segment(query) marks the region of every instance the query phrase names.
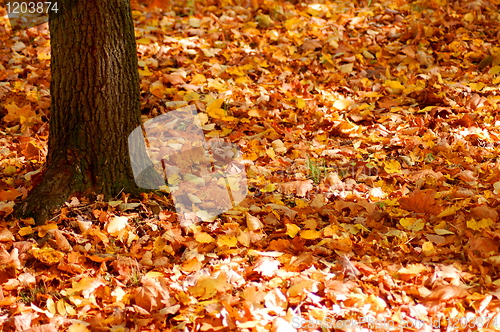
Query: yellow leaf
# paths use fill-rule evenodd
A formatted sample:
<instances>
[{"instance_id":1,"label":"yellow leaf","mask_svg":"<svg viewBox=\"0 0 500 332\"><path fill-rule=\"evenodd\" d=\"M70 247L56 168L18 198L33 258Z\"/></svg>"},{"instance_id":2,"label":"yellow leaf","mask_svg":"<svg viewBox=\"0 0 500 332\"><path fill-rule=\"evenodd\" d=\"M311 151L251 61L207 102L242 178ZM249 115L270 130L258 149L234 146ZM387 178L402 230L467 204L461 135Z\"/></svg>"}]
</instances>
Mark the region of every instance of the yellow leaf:
<instances>
[{"instance_id":1,"label":"yellow leaf","mask_svg":"<svg viewBox=\"0 0 500 332\"><path fill-rule=\"evenodd\" d=\"M273 21L269 15L261 14L260 14L255 17L259 27L263 28L267 28L271 26L274 22Z\"/></svg>"},{"instance_id":2,"label":"yellow leaf","mask_svg":"<svg viewBox=\"0 0 500 332\"><path fill-rule=\"evenodd\" d=\"M219 79L207 79L208 85L207 83L207 88L213 88L220 92L227 90L227 86L223 80Z\"/></svg>"},{"instance_id":3,"label":"yellow leaf","mask_svg":"<svg viewBox=\"0 0 500 332\"><path fill-rule=\"evenodd\" d=\"M304 230L300 232L300 237L304 239L307 239L312 240L320 238L322 236L321 232L314 230Z\"/></svg>"},{"instance_id":4,"label":"yellow leaf","mask_svg":"<svg viewBox=\"0 0 500 332\"><path fill-rule=\"evenodd\" d=\"M385 85L389 89L391 93L397 93L401 92L404 88L404 86L398 81L390 80L386 80L384 83L384 87Z\"/></svg>"},{"instance_id":5,"label":"yellow leaf","mask_svg":"<svg viewBox=\"0 0 500 332\"><path fill-rule=\"evenodd\" d=\"M205 300L214 297L219 292L223 292L227 290L230 286L229 282L228 282L226 274L222 273L216 279L209 277L204 278L197 281L196 285L189 288L190 293L201 300Z\"/></svg>"},{"instance_id":6,"label":"yellow leaf","mask_svg":"<svg viewBox=\"0 0 500 332\"><path fill-rule=\"evenodd\" d=\"M378 98L382 96L379 92L371 91L363 93L363 96L369 98Z\"/></svg>"},{"instance_id":7,"label":"yellow leaf","mask_svg":"<svg viewBox=\"0 0 500 332\"><path fill-rule=\"evenodd\" d=\"M297 108L302 109L304 109L306 105L306 103L304 99L300 98L299 97L296 101L296 104Z\"/></svg>"},{"instance_id":8,"label":"yellow leaf","mask_svg":"<svg viewBox=\"0 0 500 332\"><path fill-rule=\"evenodd\" d=\"M499 72L500 74L500 66L496 65L498 66L493 66L491 69L490 67L489 74L494 75L498 74Z\"/></svg>"},{"instance_id":9,"label":"yellow leaf","mask_svg":"<svg viewBox=\"0 0 500 332\"><path fill-rule=\"evenodd\" d=\"M217 240L217 244L219 247L226 246L230 247L234 247L236 246L238 241L236 237L234 236L226 235L222 235L224 236L220 236Z\"/></svg>"},{"instance_id":10,"label":"yellow leaf","mask_svg":"<svg viewBox=\"0 0 500 332\"><path fill-rule=\"evenodd\" d=\"M470 12L466 14L465 14L463 18L466 22L471 23L474 21L474 14Z\"/></svg>"},{"instance_id":11,"label":"yellow leaf","mask_svg":"<svg viewBox=\"0 0 500 332\"><path fill-rule=\"evenodd\" d=\"M231 128L226 127L225 129L224 127L220 133L219 137L224 137L231 133L233 129ZM233 121L237 119L233 117L232 117L223 117L222 120L227 121Z\"/></svg>"},{"instance_id":12,"label":"yellow leaf","mask_svg":"<svg viewBox=\"0 0 500 332\"><path fill-rule=\"evenodd\" d=\"M37 232L38 230L38 235L41 237L45 236L47 232L47 231L57 229L57 224L48 224L44 225L36 227Z\"/></svg>"},{"instance_id":13,"label":"yellow leaf","mask_svg":"<svg viewBox=\"0 0 500 332\"><path fill-rule=\"evenodd\" d=\"M299 26L301 26L305 23L298 17L292 17L285 22L283 26L288 30L294 30Z\"/></svg>"},{"instance_id":14,"label":"yellow leaf","mask_svg":"<svg viewBox=\"0 0 500 332\"><path fill-rule=\"evenodd\" d=\"M481 91L485 86L486 88L486 84L485 84L481 82L477 83L468 83L468 85L472 88L470 89L477 91Z\"/></svg>"},{"instance_id":15,"label":"yellow leaf","mask_svg":"<svg viewBox=\"0 0 500 332\"><path fill-rule=\"evenodd\" d=\"M136 43L138 44L147 45L151 44L151 40L147 38L141 38L137 40Z\"/></svg>"},{"instance_id":16,"label":"yellow leaf","mask_svg":"<svg viewBox=\"0 0 500 332\"><path fill-rule=\"evenodd\" d=\"M198 85L204 84L206 81L206 77L202 74L195 74L192 79L191 82L191 84Z\"/></svg>"},{"instance_id":17,"label":"yellow leaf","mask_svg":"<svg viewBox=\"0 0 500 332\"><path fill-rule=\"evenodd\" d=\"M23 236L28 235L33 233L33 229L29 226L25 227L23 227L19 229L19 235Z\"/></svg>"},{"instance_id":18,"label":"yellow leaf","mask_svg":"<svg viewBox=\"0 0 500 332\"><path fill-rule=\"evenodd\" d=\"M142 70L143 69L139 69L139 74L142 76L151 76L154 74L150 71L149 70L146 66L146 68Z\"/></svg>"},{"instance_id":19,"label":"yellow leaf","mask_svg":"<svg viewBox=\"0 0 500 332\"><path fill-rule=\"evenodd\" d=\"M422 219L410 218L401 218L400 220L400 224L405 228L409 230L415 231L419 231L423 229L425 225L425 223Z\"/></svg>"},{"instance_id":20,"label":"yellow leaf","mask_svg":"<svg viewBox=\"0 0 500 332\"><path fill-rule=\"evenodd\" d=\"M246 75L248 71L253 69L253 65L251 64L247 64L243 66L238 66L228 67L226 70L227 73L238 76L242 76Z\"/></svg>"},{"instance_id":21,"label":"yellow leaf","mask_svg":"<svg viewBox=\"0 0 500 332\"><path fill-rule=\"evenodd\" d=\"M223 99L218 99L213 102L207 106L206 111L207 114L213 118L219 119L225 116L225 112L221 107L224 101Z\"/></svg>"},{"instance_id":22,"label":"yellow leaf","mask_svg":"<svg viewBox=\"0 0 500 332\"><path fill-rule=\"evenodd\" d=\"M448 216L456 214L457 211L461 209L461 207L460 206L452 205L454 206L449 206L445 208L445 210L440 213L437 217L439 218L443 218Z\"/></svg>"},{"instance_id":23,"label":"yellow leaf","mask_svg":"<svg viewBox=\"0 0 500 332\"><path fill-rule=\"evenodd\" d=\"M388 173L401 173L401 167L400 163L396 160L389 160L384 163L384 170Z\"/></svg>"},{"instance_id":24,"label":"yellow leaf","mask_svg":"<svg viewBox=\"0 0 500 332\"><path fill-rule=\"evenodd\" d=\"M362 53L365 58L368 59L375 59L375 56L373 54L366 50L365 49Z\"/></svg>"},{"instance_id":25,"label":"yellow leaf","mask_svg":"<svg viewBox=\"0 0 500 332\"><path fill-rule=\"evenodd\" d=\"M434 228L435 233L439 235L450 235L455 234L454 232L441 228Z\"/></svg>"},{"instance_id":26,"label":"yellow leaf","mask_svg":"<svg viewBox=\"0 0 500 332\"><path fill-rule=\"evenodd\" d=\"M275 151L271 149L266 149L266 152L267 156L271 158L271 159L275 159L276 155Z\"/></svg>"},{"instance_id":27,"label":"yellow leaf","mask_svg":"<svg viewBox=\"0 0 500 332\"><path fill-rule=\"evenodd\" d=\"M411 264L406 267L404 267L398 270L398 273L404 275L418 275L422 273L423 272L427 271L427 267L425 265L419 264Z\"/></svg>"},{"instance_id":28,"label":"yellow leaf","mask_svg":"<svg viewBox=\"0 0 500 332\"><path fill-rule=\"evenodd\" d=\"M305 208L309 206L309 202L308 202L304 200L296 198L294 202L295 202L297 208Z\"/></svg>"},{"instance_id":29,"label":"yellow leaf","mask_svg":"<svg viewBox=\"0 0 500 332\"><path fill-rule=\"evenodd\" d=\"M52 298L50 297L49 297L46 302L46 306L48 311L53 314L56 314L56 306Z\"/></svg>"},{"instance_id":30,"label":"yellow leaf","mask_svg":"<svg viewBox=\"0 0 500 332\"><path fill-rule=\"evenodd\" d=\"M435 252L435 249L433 243L429 241L427 241L423 243L422 247L422 251L425 253L431 253Z\"/></svg>"},{"instance_id":31,"label":"yellow leaf","mask_svg":"<svg viewBox=\"0 0 500 332\"><path fill-rule=\"evenodd\" d=\"M321 63L325 63L326 67L332 67L335 65L335 61L332 59L331 55L326 53L322 53L322 55L320 59L323 62Z\"/></svg>"},{"instance_id":32,"label":"yellow leaf","mask_svg":"<svg viewBox=\"0 0 500 332\"><path fill-rule=\"evenodd\" d=\"M57 310L60 315L64 315L66 314L66 310L65 301L63 299L59 299L56 304Z\"/></svg>"},{"instance_id":33,"label":"yellow leaf","mask_svg":"<svg viewBox=\"0 0 500 332\"><path fill-rule=\"evenodd\" d=\"M68 303L65 303L65 309L68 315L76 315L77 313L75 309Z\"/></svg>"},{"instance_id":34,"label":"yellow leaf","mask_svg":"<svg viewBox=\"0 0 500 332\"><path fill-rule=\"evenodd\" d=\"M58 251L51 248L45 248L41 249L35 248L31 250L31 254L37 259L43 263L44 263L48 265L53 265L59 263L60 261L65 255L63 252Z\"/></svg>"},{"instance_id":35,"label":"yellow leaf","mask_svg":"<svg viewBox=\"0 0 500 332\"><path fill-rule=\"evenodd\" d=\"M188 23L191 27L195 28L199 28L201 25L201 19L200 19L196 17L191 17L188 19Z\"/></svg>"},{"instance_id":36,"label":"yellow leaf","mask_svg":"<svg viewBox=\"0 0 500 332\"><path fill-rule=\"evenodd\" d=\"M351 63L347 63L349 64L341 65L339 69L340 69L340 72L345 73L351 73L353 69L353 64Z\"/></svg>"},{"instance_id":37,"label":"yellow leaf","mask_svg":"<svg viewBox=\"0 0 500 332\"><path fill-rule=\"evenodd\" d=\"M50 60L51 58L50 52L46 52L43 51L39 52L37 56L39 60Z\"/></svg>"},{"instance_id":38,"label":"yellow leaf","mask_svg":"<svg viewBox=\"0 0 500 332\"><path fill-rule=\"evenodd\" d=\"M198 204L202 203L202 200L196 196L192 194L188 193L187 194L187 195L189 199L192 203Z\"/></svg>"},{"instance_id":39,"label":"yellow leaf","mask_svg":"<svg viewBox=\"0 0 500 332\"><path fill-rule=\"evenodd\" d=\"M203 232L198 232L200 233L196 233L194 237L197 242L202 243L211 243L215 241L215 240L210 234Z\"/></svg>"},{"instance_id":40,"label":"yellow leaf","mask_svg":"<svg viewBox=\"0 0 500 332\"><path fill-rule=\"evenodd\" d=\"M487 219L483 218L482 220L476 221L475 219L471 219L467 221L467 227L472 229L474 230L478 230L489 227L493 225L493 221L491 219Z\"/></svg>"},{"instance_id":41,"label":"yellow leaf","mask_svg":"<svg viewBox=\"0 0 500 332\"><path fill-rule=\"evenodd\" d=\"M272 192L276 190L276 185L273 183L266 185L266 187L265 187L259 191L263 192Z\"/></svg>"},{"instance_id":42,"label":"yellow leaf","mask_svg":"<svg viewBox=\"0 0 500 332\"><path fill-rule=\"evenodd\" d=\"M287 228L286 234L292 238L293 238L297 235L301 228L294 224L286 224L286 230Z\"/></svg>"},{"instance_id":43,"label":"yellow leaf","mask_svg":"<svg viewBox=\"0 0 500 332\"><path fill-rule=\"evenodd\" d=\"M162 83L161 81L156 81L150 85L150 92L154 95L159 98L164 98L165 94L165 88Z\"/></svg>"},{"instance_id":44,"label":"yellow leaf","mask_svg":"<svg viewBox=\"0 0 500 332\"><path fill-rule=\"evenodd\" d=\"M80 323L73 323L70 327L69 325L67 332L90 332L90 330L84 325Z\"/></svg>"}]
</instances>

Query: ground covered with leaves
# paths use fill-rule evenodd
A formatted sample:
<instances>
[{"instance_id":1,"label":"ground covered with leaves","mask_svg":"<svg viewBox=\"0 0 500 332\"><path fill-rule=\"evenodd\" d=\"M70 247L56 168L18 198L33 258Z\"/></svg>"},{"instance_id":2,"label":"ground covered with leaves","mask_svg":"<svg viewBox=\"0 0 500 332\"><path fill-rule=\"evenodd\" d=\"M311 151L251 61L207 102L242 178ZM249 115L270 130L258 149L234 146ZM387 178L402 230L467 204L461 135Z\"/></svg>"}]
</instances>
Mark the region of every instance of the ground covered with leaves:
<instances>
[{"instance_id":1,"label":"ground covered with leaves","mask_svg":"<svg viewBox=\"0 0 500 332\"><path fill-rule=\"evenodd\" d=\"M182 105L196 105L207 137L219 137L241 146L247 168L249 194L241 204L210 222L179 223L169 196L161 192L143 194L142 199L132 199L124 193L114 199L72 197L48 224L36 227L31 220L14 219L13 208L39 180L47 148L49 110L50 48L47 26L12 32L4 15L0 23L0 320L2 331L280 331L447 331L490 331L500 329L499 219L500 165L499 161L500 49L497 45L500 28L499 1L399 0L292 2L270 1L194 1L133 3L141 80L144 121Z\"/></svg>"}]
</instances>

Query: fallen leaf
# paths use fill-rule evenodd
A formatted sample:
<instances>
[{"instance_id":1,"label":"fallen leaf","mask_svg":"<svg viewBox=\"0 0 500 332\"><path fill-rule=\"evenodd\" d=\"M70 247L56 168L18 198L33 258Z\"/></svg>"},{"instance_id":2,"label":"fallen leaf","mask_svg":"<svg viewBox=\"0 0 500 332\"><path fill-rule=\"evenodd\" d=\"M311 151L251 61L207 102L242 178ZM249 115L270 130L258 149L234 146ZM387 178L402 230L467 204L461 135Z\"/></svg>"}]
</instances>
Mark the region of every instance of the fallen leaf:
<instances>
[{"instance_id":1,"label":"fallen leaf","mask_svg":"<svg viewBox=\"0 0 500 332\"><path fill-rule=\"evenodd\" d=\"M436 192L433 190L418 190L405 197L399 199L400 206L404 209L410 211L418 213L424 213L428 214L437 215L441 212L441 207L437 202L435 198Z\"/></svg>"}]
</instances>

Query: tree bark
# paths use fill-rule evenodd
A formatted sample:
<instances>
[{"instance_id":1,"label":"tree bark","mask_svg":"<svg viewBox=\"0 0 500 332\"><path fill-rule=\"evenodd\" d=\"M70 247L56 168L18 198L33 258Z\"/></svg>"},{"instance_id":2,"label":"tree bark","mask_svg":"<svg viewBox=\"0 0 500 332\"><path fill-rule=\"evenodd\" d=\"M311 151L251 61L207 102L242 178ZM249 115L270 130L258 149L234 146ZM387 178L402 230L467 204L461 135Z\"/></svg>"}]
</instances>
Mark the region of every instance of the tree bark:
<instances>
[{"instance_id":1,"label":"tree bark","mask_svg":"<svg viewBox=\"0 0 500 332\"><path fill-rule=\"evenodd\" d=\"M139 189L134 182L127 145L127 137L134 128L140 125L140 92L135 38L129 0L58 0L59 14L51 13L49 22L51 41L51 87L50 130L45 174L41 182L18 208L18 215L35 217L37 224L44 223L54 209L60 205L74 192L88 193L93 192L102 193L109 197L117 194L121 191L136 193Z\"/></svg>"}]
</instances>

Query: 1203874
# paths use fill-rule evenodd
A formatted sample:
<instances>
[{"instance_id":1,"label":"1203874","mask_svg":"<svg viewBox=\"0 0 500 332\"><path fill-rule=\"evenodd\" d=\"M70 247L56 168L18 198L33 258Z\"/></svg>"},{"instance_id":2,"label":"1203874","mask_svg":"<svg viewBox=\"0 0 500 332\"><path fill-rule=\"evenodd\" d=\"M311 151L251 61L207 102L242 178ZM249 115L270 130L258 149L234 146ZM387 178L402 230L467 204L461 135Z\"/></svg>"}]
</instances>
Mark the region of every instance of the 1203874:
<instances>
[{"instance_id":1,"label":"1203874","mask_svg":"<svg viewBox=\"0 0 500 332\"><path fill-rule=\"evenodd\" d=\"M57 2L27 1L6 1L5 6L6 6L7 14L47 14L51 11L57 13L58 11Z\"/></svg>"}]
</instances>

